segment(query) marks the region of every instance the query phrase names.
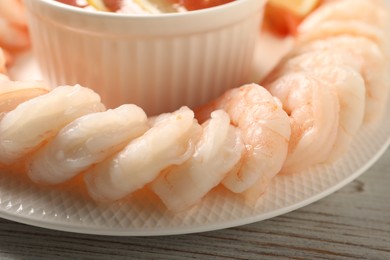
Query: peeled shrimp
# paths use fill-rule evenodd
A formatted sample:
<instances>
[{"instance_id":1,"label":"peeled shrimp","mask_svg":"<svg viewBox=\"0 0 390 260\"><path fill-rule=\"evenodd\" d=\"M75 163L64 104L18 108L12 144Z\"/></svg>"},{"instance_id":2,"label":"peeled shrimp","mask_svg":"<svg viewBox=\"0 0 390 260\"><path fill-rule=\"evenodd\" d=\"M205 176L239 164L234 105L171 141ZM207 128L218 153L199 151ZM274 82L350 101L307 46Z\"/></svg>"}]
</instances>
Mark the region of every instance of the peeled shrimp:
<instances>
[{"instance_id":1,"label":"peeled shrimp","mask_svg":"<svg viewBox=\"0 0 390 260\"><path fill-rule=\"evenodd\" d=\"M151 183L150 187L160 198L169 209L175 211L183 210L198 203L209 191L220 183L226 175L240 160L244 147L240 135L240 131L231 125L229 116L223 110L218 110L211 113L211 119L202 124L203 130L202 134L195 147L195 151L191 158L182 164L171 168L165 171Z\"/></svg>"},{"instance_id":2,"label":"peeled shrimp","mask_svg":"<svg viewBox=\"0 0 390 260\"><path fill-rule=\"evenodd\" d=\"M49 92L49 88L43 82L39 81L14 81L10 80L7 76L0 74L0 119L8 112L16 108L19 104L24 102L35 97L45 94Z\"/></svg>"},{"instance_id":3,"label":"peeled shrimp","mask_svg":"<svg viewBox=\"0 0 390 260\"><path fill-rule=\"evenodd\" d=\"M310 74L318 78L327 83L329 87L335 88L339 101L340 108L339 117L339 121L336 140L329 156L328 161L332 161L338 158L346 152L353 138L357 133L363 123L365 108L365 85L362 76L355 70L349 67L335 66L329 66L316 69L313 70Z\"/></svg>"},{"instance_id":4,"label":"peeled shrimp","mask_svg":"<svg viewBox=\"0 0 390 260\"><path fill-rule=\"evenodd\" d=\"M388 56L389 51L387 29L387 22L382 11L373 8L367 0L344 0L334 12L324 10L322 18L315 18L315 13L300 26L298 45L282 63L265 84L274 97L265 89L253 83L231 91L199 110L198 118L206 121L200 126L197 122L192 111L186 108L147 120L145 113L139 108L129 105L106 111L97 94L81 87L59 87L48 93L48 89L33 84L13 83L4 75L0 75L0 112L4 116L0 121L0 162L8 164L20 162L25 165L30 177L37 182L56 183L68 180L77 174L85 174L85 183L92 197L98 200L117 200L146 186L152 189L171 210L179 210L192 206L218 184L255 202L278 172L297 172L315 164L326 162L345 148L362 123L364 103L367 102L364 118L368 122L383 113L389 89L390 80ZM0 45L12 50L28 46L28 38L22 20L11 15L14 10L2 9L6 1L0 0ZM0 73L5 71L4 54L0 53ZM360 4L352 15L346 5ZM362 10L367 5L367 14ZM16 0L10 4L21 2Z\"/></svg>"},{"instance_id":5,"label":"peeled shrimp","mask_svg":"<svg viewBox=\"0 0 390 260\"><path fill-rule=\"evenodd\" d=\"M360 128L363 122L365 107L365 84L363 79L359 72L362 68L362 64L347 52L340 50L331 51L328 50L324 51L311 51L283 61L271 74L266 81L271 82L277 78L287 73L296 72L306 72L322 81L332 88L334 87L338 95L340 106L340 117L339 128L337 132L337 136L334 147L330 154L331 159L338 158L348 147L353 137Z\"/></svg>"},{"instance_id":6,"label":"peeled shrimp","mask_svg":"<svg viewBox=\"0 0 390 260\"><path fill-rule=\"evenodd\" d=\"M316 31L320 25L327 21L340 21L344 22L352 20L358 20L372 26L375 26L384 31L389 30L389 16L387 11L383 8L383 4L381 5L372 0L344 0L340 1L335 1L331 3L325 4L320 7L312 14L307 17L300 25L298 29L300 33L311 31Z\"/></svg>"},{"instance_id":7,"label":"peeled shrimp","mask_svg":"<svg viewBox=\"0 0 390 260\"><path fill-rule=\"evenodd\" d=\"M321 50L310 50L312 49L307 50L304 48L300 52L299 48L294 50L283 58L279 63L263 81L262 84L268 84L272 82L286 74L292 72L307 71L311 71L322 67L335 66L342 66L349 67L357 71L357 72L361 72L364 64L363 60L354 56L347 50L340 50L336 48L332 48Z\"/></svg>"},{"instance_id":8,"label":"peeled shrimp","mask_svg":"<svg viewBox=\"0 0 390 260\"><path fill-rule=\"evenodd\" d=\"M11 50L18 50L23 49L29 46L30 44L30 40L26 28L22 28L16 27L11 24L10 24L0 16L0 46L6 49Z\"/></svg>"},{"instance_id":9,"label":"peeled shrimp","mask_svg":"<svg viewBox=\"0 0 390 260\"><path fill-rule=\"evenodd\" d=\"M7 72L7 68L11 63L12 65L13 60L13 56L6 50L1 47L1 44L0 46L0 75L5 73Z\"/></svg>"},{"instance_id":10,"label":"peeled shrimp","mask_svg":"<svg viewBox=\"0 0 390 260\"><path fill-rule=\"evenodd\" d=\"M390 52L390 48L388 38L389 36L382 30L370 24L365 23L359 20L343 21L331 21L333 20L324 22L317 26L315 30L310 30L306 32L301 33L298 38L298 44L302 45L316 40L319 40L337 36L352 36L366 38L377 44L385 56L389 57Z\"/></svg>"},{"instance_id":11,"label":"peeled shrimp","mask_svg":"<svg viewBox=\"0 0 390 260\"><path fill-rule=\"evenodd\" d=\"M284 109L290 117L291 125L291 135L288 147L288 154L282 170L285 173L294 173L305 169L315 164L325 162L328 158L335 143L339 120L339 103L336 90L315 77L306 72L292 72L282 76L275 81L265 86L273 95L281 100Z\"/></svg>"},{"instance_id":12,"label":"peeled shrimp","mask_svg":"<svg viewBox=\"0 0 390 260\"><path fill-rule=\"evenodd\" d=\"M6 59L4 51L0 46L0 74L5 73L6 69Z\"/></svg>"},{"instance_id":13,"label":"peeled shrimp","mask_svg":"<svg viewBox=\"0 0 390 260\"><path fill-rule=\"evenodd\" d=\"M22 0L0 0L0 16L4 19L9 21L9 23L13 24L20 27L26 26L26 22L25 9L23 5Z\"/></svg>"},{"instance_id":14,"label":"peeled shrimp","mask_svg":"<svg viewBox=\"0 0 390 260\"><path fill-rule=\"evenodd\" d=\"M56 137L30 157L27 164L28 174L33 181L43 183L55 184L63 182L71 178L95 164L100 162L124 148L129 141L143 134L148 128L146 114L142 109L134 105L123 105L118 108L101 112L89 114L81 117L75 120L63 128L56 136Z\"/></svg>"},{"instance_id":15,"label":"peeled shrimp","mask_svg":"<svg viewBox=\"0 0 390 260\"><path fill-rule=\"evenodd\" d=\"M48 89L38 88L25 88L27 89L22 89L8 92L0 94L0 119L8 112L14 110L19 104L31 99L48 93Z\"/></svg>"},{"instance_id":16,"label":"peeled shrimp","mask_svg":"<svg viewBox=\"0 0 390 260\"><path fill-rule=\"evenodd\" d=\"M24 157L57 133L61 128L75 119L83 115L94 112L103 111L104 107L100 102L100 98L96 93L89 89L78 86L74 87L66 86L62 86L54 89L49 93L31 99L19 105L13 110L7 113L0 122L0 162L6 164L10 164Z\"/></svg>"},{"instance_id":17,"label":"peeled shrimp","mask_svg":"<svg viewBox=\"0 0 390 260\"><path fill-rule=\"evenodd\" d=\"M259 191L263 191L272 178L279 172L284 162L286 157L291 128L287 114L283 111L281 103L262 87L256 84L250 84L239 88L230 90L217 100L201 109L198 114L199 118L206 118L214 109L223 109L228 113L232 124L241 130L241 136L246 148L239 164L231 171L227 175L222 182L225 187L236 193L242 193L255 186Z\"/></svg>"},{"instance_id":18,"label":"peeled shrimp","mask_svg":"<svg viewBox=\"0 0 390 260\"><path fill-rule=\"evenodd\" d=\"M290 57L295 56L312 51L319 51L334 50L345 51L352 55L356 62L356 64L362 64L360 72L365 82L366 90L366 107L364 121L367 123L373 123L378 122L385 112L385 108L388 98L390 86L390 69L388 59L383 54L376 44L366 38L349 36L339 36L311 42L298 47L290 55Z\"/></svg>"},{"instance_id":19,"label":"peeled shrimp","mask_svg":"<svg viewBox=\"0 0 390 260\"><path fill-rule=\"evenodd\" d=\"M18 50L26 48L30 43L27 27L24 7L21 0L0 0L0 47L10 50Z\"/></svg>"},{"instance_id":20,"label":"peeled shrimp","mask_svg":"<svg viewBox=\"0 0 390 260\"><path fill-rule=\"evenodd\" d=\"M194 148L194 143L200 134L201 128L199 124L194 120L194 113L189 109L184 107L174 112L160 115L153 120L152 127L144 134L140 137L132 141L121 151L114 156L99 164L94 167L86 173L85 180L88 189L91 196L98 200L117 200L143 187L152 181L165 169L170 166L182 164L185 161L192 155Z\"/></svg>"}]
</instances>

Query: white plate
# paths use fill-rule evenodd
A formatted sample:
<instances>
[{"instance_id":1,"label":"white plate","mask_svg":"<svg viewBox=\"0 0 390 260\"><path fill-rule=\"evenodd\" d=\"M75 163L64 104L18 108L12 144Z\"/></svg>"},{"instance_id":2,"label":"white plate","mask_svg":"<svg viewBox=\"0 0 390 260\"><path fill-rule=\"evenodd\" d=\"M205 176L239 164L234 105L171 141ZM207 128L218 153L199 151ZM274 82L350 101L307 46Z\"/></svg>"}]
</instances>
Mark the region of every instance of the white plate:
<instances>
[{"instance_id":1,"label":"white plate","mask_svg":"<svg viewBox=\"0 0 390 260\"><path fill-rule=\"evenodd\" d=\"M364 128L358 133L347 154L331 165L320 165L301 173L290 176L277 176L264 196L260 199L255 207L246 205L236 196L222 190L212 192L196 207L188 211L176 214L167 211L163 205L150 193L138 193L125 202L119 202L107 205L98 204L92 201L84 193L78 192L76 186L73 191L64 188L40 187L33 184L26 178L3 171L0 175L0 217L11 220L28 224L52 229L82 233L109 235L139 236L180 234L216 230L255 222L271 218L291 211L307 205L328 195L344 186L359 176L379 158L386 150L390 142L390 121L384 119L376 128ZM24 73L31 75L39 73L30 55L22 57L22 62L10 72L23 78Z\"/></svg>"}]
</instances>

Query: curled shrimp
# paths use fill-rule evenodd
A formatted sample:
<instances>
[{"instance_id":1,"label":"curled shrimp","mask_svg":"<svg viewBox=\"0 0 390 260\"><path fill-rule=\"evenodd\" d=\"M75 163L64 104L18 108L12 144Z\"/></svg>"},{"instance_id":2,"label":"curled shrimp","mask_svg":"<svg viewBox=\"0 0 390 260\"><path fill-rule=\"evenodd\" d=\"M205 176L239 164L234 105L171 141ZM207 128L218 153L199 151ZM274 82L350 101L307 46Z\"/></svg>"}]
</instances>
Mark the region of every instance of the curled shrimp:
<instances>
[{"instance_id":1,"label":"curled shrimp","mask_svg":"<svg viewBox=\"0 0 390 260\"><path fill-rule=\"evenodd\" d=\"M16 27L9 23L1 17L0 18L0 46L5 49L14 51L15 50L19 50L24 49L30 45L30 41L28 33L26 28L22 28Z\"/></svg>"},{"instance_id":2,"label":"curled shrimp","mask_svg":"<svg viewBox=\"0 0 390 260\"><path fill-rule=\"evenodd\" d=\"M388 26L389 24L389 14L383 6L383 0L381 5L378 1L368 0L343 0L341 1L336 1L322 5L312 14L307 17L300 25L298 29L300 33L317 30L318 26L327 21L344 21L357 20L377 27L383 30L389 30Z\"/></svg>"},{"instance_id":3,"label":"curled shrimp","mask_svg":"<svg viewBox=\"0 0 390 260\"><path fill-rule=\"evenodd\" d=\"M0 119L8 112L15 109L19 104L24 102L35 97L45 94L49 92L49 88L43 82L39 81L14 81L10 80L7 76L0 74Z\"/></svg>"},{"instance_id":4,"label":"curled shrimp","mask_svg":"<svg viewBox=\"0 0 390 260\"><path fill-rule=\"evenodd\" d=\"M0 133L0 162L5 163L25 162L30 178L35 181L53 184L68 180L77 174L85 173L85 183L92 197L98 200L116 200L146 186L156 193L170 210L181 210L193 205L220 183L233 192L242 194L245 198L256 201L276 174L280 172L297 172L315 164L326 162L345 148L364 120L371 121L383 113L390 87L388 34L386 34L388 17L384 17L384 13L366 0L344 0L328 4L307 19L299 28L298 46L268 79L265 84L266 89L254 84L231 90L218 99L200 109L197 117L205 122L200 126L194 118L194 113L186 107L148 120L144 112L139 108L129 105L113 110L106 111L97 94L80 87L59 87L52 91L34 84L12 83L5 75L0 75ZM6 0L0 0L0 45L12 51L21 49L29 44L23 18L13 16L13 11L20 13L22 9L11 10L9 5L21 3L17 0L6 6ZM0 51L0 73L5 71L6 58L4 53ZM349 5L355 9L356 13L350 12Z\"/></svg>"},{"instance_id":5,"label":"curled shrimp","mask_svg":"<svg viewBox=\"0 0 390 260\"><path fill-rule=\"evenodd\" d=\"M327 67L323 67L312 70L311 75L320 79L324 83L328 84L329 87L335 89L338 97L340 109L339 112L339 121L336 139L327 161L332 161L338 158L345 153L353 139L363 123L365 108L365 85L362 76L355 70L349 67L337 66L331 66Z\"/></svg>"},{"instance_id":6,"label":"curled shrimp","mask_svg":"<svg viewBox=\"0 0 390 260\"><path fill-rule=\"evenodd\" d=\"M173 211L180 211L189 208L197 203L213 188L219 184L230 170L239 162L244 149L239 130L231 125L229 116L223 110L218 110L211 113L211 118L202 124L203 130L200 138L195 147L192 157L180 165L171 167L159 175L149 186L159 197L163 201L167 208Z\"/></svg>"},{"instance_id":7,"label":"curled shrimp","mask_svg":"<svg viewBox=\"0 0 390 260\"><path fill-rule=\"evenodd\" d=\"M142 188L147 184L151 182L165 169L170 166L181 164L189 158L193 153L194 145L200 133L201 129L200 125L194 120L194 113L189 108L184 107L172 113L162 114L153 120L151 128L138 138L133 140L121 151L112 157L97 165L86 172L85 181L89 192L92 197L98 200L105 201L116 200L122 198L131 193Z\"/></svg>"},{"instance_id":8,"label":"curled shrimp","mask_svg":"<svg viewBox=\"0 0 390 260\"><path fill-rule=\"evenodd\" d=\"M383 117L389 93L390 87L390 65L387 58L376 44L367 38L350 36L338 36L336 37L330 37L325 39L313 41L298 47L290 54L290 57L313 51L332 51L336 50L340 51L344 51L348 53L352 56L356 63L355 68L360 65L360 72L365 82L366 92L366 104L364 120L365 123L375 124Z\"/></svg>"},{"instance_id":9,"label":"curled shrimp","mask_svg":"<svg viewBox=\"0 0 390 260\"><path fill-rule=\"evenodd\" d=\"M0 46L0 74L4 74L7 73L7 69L13 62L14 58L9 51L5 50L6 49L1 48L1 44Z\"/></svg>"},{"instance_id":10,"label":"curled shrimp","mask_svg":"<svg viewBox=\"0 0 390 260\"><path fill-rule=\"evenodd\" d=\"M24 6L20 0L0 0L0 47L4 48L11 51L24 49L30 45L30 43L27 26Z\"/></svg>"},{"instance_id":11,"label":"curled shrimp","mask_svg":"<svg viewBox=\"0 0 390 260\"><path fill-rule=\"evenodd\" d=\"M1 17L6 20L10 22L9 23L19 27L26 27L26 18L24 4L23 6L22 0L0 0L0 17Z\"/></svg>"},{"instance_id":12,"label":"curled shrimp","mask_svg":"<svg viewBox=\"0 0 390 260\"><path fill-rule=\"evenodd\" d=\"M5 54L6 55L3 49L0 46L0 74L1 74L5 73L6 69L6 58Z\"/></svg>"},{"instance_id":13,"label":"curled shrimp","mask_svg":"<svg viewBox=\"0 0 390 260\"><path fill-rule=\"evenodd\" d=\"M331 88L335 88L339 99L340 107L340 119L338 132L334 147L331 153L331 159L337 158L346 151L353 137L360 128L363 122L365 107L365 83L360 73L362 66L356 59L347 52L342 50L327 50L323 51L312 51L287 59L280 63L276 69L272 72L266 80L266 82L271 82L285 74L293 72L306 72L326 83Z\"/></svg>"},{"instance_id":14,"label":"curled shrimp","mask_svg":"<svg viewBox=\"0 0 390 260\"><path fill-rule=\"evenodd\" d=\"M388 38L389 36L381 29L370 24L365 23L359 20L343 21L337 21L329 20L331 21L326 21L317 26L315 30L310 30L306 32L301 33L298 38L298 44L303 45L312 41L324 39L332 37L343 36L351 36L365 38L375 43L388 58L390 53L390 48Z\"/></svg>"},{"instance_id":15,"label":"curled shrimp","mask_svg":"<svg viewBox=\"0 0 390 260\"><path fill-rule=\"evenodd\" d=\"M94 113L88 114L78 118L67 125L48 143L28 158L26 169L30 178L36 182L50 184L57 184L68 180L92 166L92 165L100 162L124 148L129 141L143 134L148 128L146 114L142 109L134 105L123 105L115 109Z\"/></svg>"},{"instance_id":16,"label":"curled shrimp","mask_svg":"<svg viewBox=\"0 0 390 260\"><path fill-rule=\"evenodd\" d=\"M255 196L260 195L273 177L279 172L286 158L287 151L291 128L287 114L283 111L281 103L275 98L264 88L256 84L249 84L236 89L232 89L213 102L200 109L198 113L198 118L208 118L211 112L217 109L224 109L230 116L231 124L240 129L245 148L242 158L236 167L231 171L227 175L222 182L225 187L236 193L244 193L254 187L258 192Z\"/></svg>"},{"instance_id":17,"label":"curled shrimp","mask_svg":"<svg viewBox=\"0 0 390 260\"><path fill-rule=\"evenodd\" d=\"M292 72L282 76L273 82L265 85L265 86L273 95L281 100L284 109L290 117L291 125L291 135L288 147L288 154L282 170L285 173L294 173L305 169L315 164L325 162L329 157L331 151L335 143L339 120L339 103L337 93L335 89L330 87L319 79L307 72Z\"/></svg>"},{"instance_id":18,"label":"curled shrimp","mask_svg":"<svg viewBox=\"0 0 390 260\"><path fill-rule=\"evenodd\" d=\"M11 164L23 158L57 133L61 128L75 119L83 115L94 112L102 111L106 108L100 103L100 98L96 93L89 89L78 86L73 87L69 86L62 86L54 89L48 93L31 99L20 104L13 110L6 113L0 123L0 162L6 164Z\"/></svg>"},{"instance_id":19,"label":"curled shrimp","mask_svg":"<svg viewBox=\"0 0 390 260\"><path fill-rule=\"evenodd\" d=\"M19 104L29 100L36 97L46 94L49 92L47 89L39 88L26 88L28 89L23 89L11 91L4 93L0 94L0 119L8 112L14 110Z\"/></svg>"}]
</instances>

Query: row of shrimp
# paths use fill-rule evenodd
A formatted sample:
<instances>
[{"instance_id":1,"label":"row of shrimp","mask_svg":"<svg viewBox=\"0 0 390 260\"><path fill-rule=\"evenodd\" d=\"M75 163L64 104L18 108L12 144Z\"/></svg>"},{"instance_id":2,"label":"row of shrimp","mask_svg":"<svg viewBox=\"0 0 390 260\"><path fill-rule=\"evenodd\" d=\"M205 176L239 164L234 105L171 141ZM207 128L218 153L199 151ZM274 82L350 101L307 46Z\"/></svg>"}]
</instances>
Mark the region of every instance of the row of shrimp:
<instances>
[{"instance_id":1,"label":"row of shrimp","mask_svg":"<svg viewBox=\"0 0 390 260\"><path fill-rule=\"evenodd\" d=\"M263 82L264 86L270 91L272 95L280 99L290 118L292 132L290 140L288 156L282 170L286 172L296 172L315 164L331 161L339 157L348 147L352 139L363 124L374 124L378 122L385 112L390 84L390 69L389 58L390 38L389 29L390 24L388 7L385 1L356 0L327 1L301 23L298 29L298 35L296 44L292 51L285 57Z\"/></svg>"},{"instance_id":2,"label":"row of shrimp","mask_svg":"<svg viewBox=\"0 0 390 260\"><path fill-rule=\"evenodd\" d=\"M386 33L390 16L382 1L360 0L328 1L302 23L300 27L296 46L263 82L264 88L257 84L249 84L227 92L219 98L194 111L186 107L154 117L148 117L143 110L135 105L129 104L107 110L96 93L80 86L60 86L51 90L41 82L14 82L4 75L0 77L0 163L4 167L21 166L29 177L36 183L50 185L68 182L81 174L89 194L98 201L112 201L122 199L141 189L147 189L155 193L170 210L177 211L184 210L198 203L215 187L221 186L253 203L265 192L269 184L278 173L295 173L321 163L327 163L339 157L347 148L353 137L362 125L375 123L384 112L389 89L389 44Z\"/></svg>"}]
</instances>

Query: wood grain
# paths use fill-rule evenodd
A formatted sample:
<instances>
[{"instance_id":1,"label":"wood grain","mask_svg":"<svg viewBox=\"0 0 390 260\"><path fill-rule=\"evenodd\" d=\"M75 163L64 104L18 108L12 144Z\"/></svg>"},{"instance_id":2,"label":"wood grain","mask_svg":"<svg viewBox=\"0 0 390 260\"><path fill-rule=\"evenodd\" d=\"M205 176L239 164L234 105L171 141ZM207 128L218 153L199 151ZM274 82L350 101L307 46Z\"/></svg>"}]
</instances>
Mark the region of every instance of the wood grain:
<instances>
[{"instance_id":1,"label":"wood grain","mask_svg":"<svg viewBox=\"0 0 390 260\"><path fill-rule=\"evenodd\" d=\"M186 235L162 237L111 237L75 234L38 228L0 219L0 259L108 259L112 260L125 258L130 259L390 259L390 149L381 159L362 176L339 191L315 203L294 212L272 219L239 227L211 232Z\"/></svg>"}]
</instances>

